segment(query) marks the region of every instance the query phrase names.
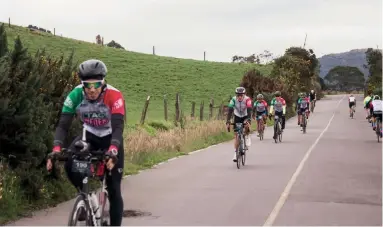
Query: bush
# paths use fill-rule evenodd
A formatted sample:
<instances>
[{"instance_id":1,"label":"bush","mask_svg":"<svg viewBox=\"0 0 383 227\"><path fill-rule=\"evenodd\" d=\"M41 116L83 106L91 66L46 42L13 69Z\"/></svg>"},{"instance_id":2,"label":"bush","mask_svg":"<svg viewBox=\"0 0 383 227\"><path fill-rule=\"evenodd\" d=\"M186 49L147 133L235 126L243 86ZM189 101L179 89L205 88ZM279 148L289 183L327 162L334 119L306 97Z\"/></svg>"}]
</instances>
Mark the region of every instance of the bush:
<instances>
[{"instance_id":1,"label":"bush","mask_svg":"<svg viewBox=\"0 0 383 227\"><path fill-rule=\"evenodd\" d=\"M0 157L3 163L1 168L10 167L1 172L8 175L1 179L1 185L7 185L10 191L19 191L18 196L28 202L25 204L11 204L19 202L10 198L11 194L4 193L0 202L0 207L17 206L27 206L29 202L35 204L45 205L49 203L37 201L50 201L55 198L66 199L65 194L69 190L62 190L60 196L53 192L69 182L64 180L46 182L45 177L45 156L52 149L53 139L53 131L57 123L63 101L67 94L78 82L73 72L76 66L73 62L73 53L66 59L62 56L58 58L54 58L45 54L45 51L38 51L33 57L29 54L27 49L23 47L22 43L19 37L15 40L13 50L8 50L4 25L0 25ZM17 179L18 184L10 184L10 177ZM17 158L9 160L11 156ZM8 215L5 213L1 213L1 215ZM59 174L56 178L60 178Z\"/></svg>"}]
</instances>

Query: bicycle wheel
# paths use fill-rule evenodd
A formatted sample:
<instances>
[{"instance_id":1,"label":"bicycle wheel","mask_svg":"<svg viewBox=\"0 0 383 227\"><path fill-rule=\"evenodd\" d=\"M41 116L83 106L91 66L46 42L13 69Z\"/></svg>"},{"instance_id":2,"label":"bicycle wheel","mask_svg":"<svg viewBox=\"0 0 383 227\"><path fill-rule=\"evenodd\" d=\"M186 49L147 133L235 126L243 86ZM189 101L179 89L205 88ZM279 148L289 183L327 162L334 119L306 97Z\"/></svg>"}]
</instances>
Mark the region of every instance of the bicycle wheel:
<instances>
[{"instance_id":1,"label":"bicycle wheel","mask_svg":"<svg viewBox=\"0 0 383 227\"><path fill-rule=\"evenodd\" d=\"M86 224L87 226L91 226L93 225L91 216L90 211L91 210L89 204L85 198L85 194L80 194L76 197L74 205L71 212L69 216L68 225L69 226L76 226L77 223L80 215L81 213L81 209L83 209L85 213L85 218Z\"/></svg>"},{"instance_id":2,"label":"bicycle wheel","mask_svg":"<svg viewBox=\"0 0 383 227\"><path fill-rule=\"evenodd\" d=\"M282 142L282 133L281 126L282 128L281 123L282 122L278 122L278 126L279 130L278 136L279 142Z\"/></svg>"},{"instance_id":3,"label":"bicycle wheel","mask_svg":"<svg viewBox=\"0 0 383 227\"><path fill-rule=\"evenodd\" d=\"M380 125L379 121L377 121L376 128L376 132L378 143L380 142Z\"/></svg>"},{"instance_id":4,"label":"bicycle wheel","mask_svg":"<svg viewBox=\"0 0 383 227\"><path fill-rule=\"evenodd\" d=\"M311 112L314 112L314 105L312 104L310 108Z\"/></svg>"},{"instance_id":5,"label":"bicycle wheel","mask_svg":"<svg viewBox=\"0 0 383 227\"><path fill-rule=\"evenodd\" d=\"M259 131L258 129L259 133L260 137L259 135L261 141L262 139L263 141L263 135L264 129L263 131L264 123L262 118L260 121L259 119Z\"/></svg>"},{"instance_id":6,"label":"bicycle wheel","mask_svg":"<svg viewBox=\"0 0 383 227\"><path fill-rule=\"evenodd\" d=\"M242 158L241 156L242 165L244 166L245 165L246 157L246 151L244 148L242 155L241 154Z\"/></svg>"},{"instance_id":7,"label":"bicycle wheel","mask_svg":"<svg viewBox=\"0 0 383 227\"><path fill-rule=\"evenodd\" d=\"M274 139L276 144L277 142L278 144L278 121L275 121L274 126L274 131L275 139Z\"/></svg>"},{"instance_id":8,"label":"bicycle wheel","mask_svg":"<svg viewBox=\"0 0 383 227\"><path fill-rule=\"evenodd\" d=\"M304 135L306 132L306 126L307 122L306 117L304 112L302 115L302 119L303 131Z\"/></svg>"}]
</instances>

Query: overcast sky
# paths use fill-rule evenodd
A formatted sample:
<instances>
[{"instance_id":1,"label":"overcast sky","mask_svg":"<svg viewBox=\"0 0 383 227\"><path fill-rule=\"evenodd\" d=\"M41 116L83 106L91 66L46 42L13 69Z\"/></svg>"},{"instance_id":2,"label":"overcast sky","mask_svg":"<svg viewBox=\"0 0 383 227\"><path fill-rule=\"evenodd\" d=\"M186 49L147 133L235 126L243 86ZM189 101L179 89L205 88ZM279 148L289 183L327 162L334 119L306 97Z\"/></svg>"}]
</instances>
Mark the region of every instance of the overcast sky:
<instances>
[{"instance_id":1,"label":"overcast sky","mask_svg":"<svg viewBox=\"0 0 383 227\"><path fill-rule=\"evenodd\" d=\"M230 61L233 55L242 55L247 56L253 53L259 53L266 49L277 55L283 54L284 50L291 46L303 46L306 31L308 35L306 47L314 49L318 57L330 53L344 52L352 49L382 46L382 0L226 0L67 0L1 0L0 15L0 21L7 22L10 16L12 24L27 26L31 24L51 30L56 27L56 33L67 37L94 42L97 34L103 35L106 42L113 39L129 50L146 53L151 53L154 44L158 55L197 59L203 59L203 51L207 52L207 59L213 61Z\"/></svg>"}]
</instances>

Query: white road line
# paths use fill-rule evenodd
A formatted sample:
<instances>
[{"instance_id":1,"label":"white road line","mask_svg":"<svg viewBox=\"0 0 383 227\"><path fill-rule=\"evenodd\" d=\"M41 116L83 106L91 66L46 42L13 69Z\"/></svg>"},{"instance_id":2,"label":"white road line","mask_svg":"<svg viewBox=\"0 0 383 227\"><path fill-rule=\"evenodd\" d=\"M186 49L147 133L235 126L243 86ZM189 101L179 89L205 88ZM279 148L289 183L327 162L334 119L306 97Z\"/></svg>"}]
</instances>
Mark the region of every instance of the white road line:
<instances>
[{"instance_id":1,"label":"white road line","mask_svg":"<svg viewBox=\"0 0 383 227\"><path fill-rule=\"evenodd\" d=\"M296 181L297 178L302 170L304 165L311 153L314 149L318 143L321 138L328 129L332 121L335 116L335 110L327 125L306 153L305 155L298 166L295 172L292 176L281 195L275 206L265 222L263 226L272 226L275 220L286 201L290 192L292 187ZM340 104L346 96L344 95L341 100L337 103L336 109L338 108Z\"/></svg>"}]
</instances>

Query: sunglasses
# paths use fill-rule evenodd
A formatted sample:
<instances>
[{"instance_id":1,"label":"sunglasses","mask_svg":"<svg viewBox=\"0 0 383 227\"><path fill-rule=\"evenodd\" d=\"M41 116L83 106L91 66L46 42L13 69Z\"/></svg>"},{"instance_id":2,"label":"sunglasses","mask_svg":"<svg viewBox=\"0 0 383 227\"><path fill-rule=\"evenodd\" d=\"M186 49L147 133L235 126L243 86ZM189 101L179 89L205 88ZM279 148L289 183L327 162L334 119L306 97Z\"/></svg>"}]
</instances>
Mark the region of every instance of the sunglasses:
<instances>
[{"instance_id":1,"label":"sunglasses","mask_svg":"<svg viewBox=\"0 0 383 227\"><path fill-rule=\"evenodd\" d=\"M101 87L103 84L103 80L101 81L90 82L82 81L83 86L86 88L90 89L92 87L96 89Z\"/></svg>"}]
</instances>

